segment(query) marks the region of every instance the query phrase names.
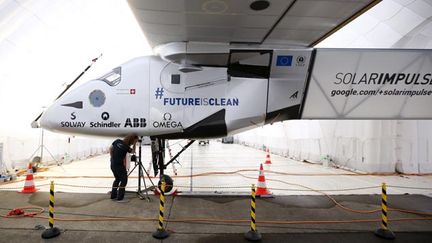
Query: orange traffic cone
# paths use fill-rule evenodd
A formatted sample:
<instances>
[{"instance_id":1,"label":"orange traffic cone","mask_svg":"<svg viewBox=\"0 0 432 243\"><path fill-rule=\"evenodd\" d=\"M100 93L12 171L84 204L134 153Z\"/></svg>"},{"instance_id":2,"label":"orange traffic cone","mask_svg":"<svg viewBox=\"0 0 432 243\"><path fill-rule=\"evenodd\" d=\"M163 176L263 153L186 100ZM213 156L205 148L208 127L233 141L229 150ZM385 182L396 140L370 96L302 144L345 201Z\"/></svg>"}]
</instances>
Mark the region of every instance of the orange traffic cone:
<instances>
[{"instance_id":1,"label":"orange traffic cone","mask_svg":"<svg viewBox=\"0 0 432 243\"><path fill-rule=\"evenodd\" d=\"M270 153L268 148L267 147L267 152L265 164L272 164L270 157Z\"/></svg>"},{"instance_id":2,"label":"orange traffic cone","mask_svg":"<svg viewBox=\"0 0 432 243\"><path fill-rule=\"evenodd\" d=\"M272 193L267 189L265 179L263 168L263 166L264 165L260 164L260 168L258 181L257 186L256 196L267 197L272 197Z\"/></svg>"},{"instance_id":3,"label":"orange traffic cone","mask_svg":"<svg viewBox=\"0 0 432 243\"><path fill-rule=\"evenodd\" d=\"M25 193L32 193L37 191L37 190L34 183L33 178L33 173L32 164L30 163L29 162L28 169L24 186L23 190L20 192Z\"/></svg>"}]
</instances>

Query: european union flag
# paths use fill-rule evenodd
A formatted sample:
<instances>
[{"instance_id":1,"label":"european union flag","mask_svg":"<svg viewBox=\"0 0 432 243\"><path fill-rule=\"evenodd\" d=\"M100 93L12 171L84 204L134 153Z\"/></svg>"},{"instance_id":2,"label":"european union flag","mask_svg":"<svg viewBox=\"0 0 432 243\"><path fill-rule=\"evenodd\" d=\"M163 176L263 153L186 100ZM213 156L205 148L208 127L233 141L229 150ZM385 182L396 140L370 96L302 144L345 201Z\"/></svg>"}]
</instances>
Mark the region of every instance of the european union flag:
<instances>
[{"instance_id":1,"label":"european union flag","mask_svg":"<svg viewBox=\"0 0 432 243\"><path fill-rule=\"evenodd\" d=\"M291 66L292 64L292 60L293 56L277 56L277 59L276 66Z\"/></svg>"}]
</instances>

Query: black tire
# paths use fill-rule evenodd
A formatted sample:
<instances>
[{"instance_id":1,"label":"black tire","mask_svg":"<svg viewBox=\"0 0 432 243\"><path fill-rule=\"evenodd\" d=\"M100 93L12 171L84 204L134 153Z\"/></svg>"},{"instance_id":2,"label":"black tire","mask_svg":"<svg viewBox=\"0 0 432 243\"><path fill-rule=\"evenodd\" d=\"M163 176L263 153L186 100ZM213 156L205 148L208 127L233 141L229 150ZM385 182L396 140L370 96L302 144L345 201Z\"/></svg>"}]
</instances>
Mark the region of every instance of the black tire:
<instances>
[{"instance_id":1,"label":"black tire","mask_svg":"<svg viewBox=\"0 0 432 243\"><path fill-rule=\"evenodd\" d=\"M165 193L170 192L172 190L173 186L173 179L169 176L167 175L163 175L161 179L161 180L159 180L158 185L159 190L163 190L161 188L162 181L160 181L163 180L165 181Z\"/></svg>"}]
</instances>

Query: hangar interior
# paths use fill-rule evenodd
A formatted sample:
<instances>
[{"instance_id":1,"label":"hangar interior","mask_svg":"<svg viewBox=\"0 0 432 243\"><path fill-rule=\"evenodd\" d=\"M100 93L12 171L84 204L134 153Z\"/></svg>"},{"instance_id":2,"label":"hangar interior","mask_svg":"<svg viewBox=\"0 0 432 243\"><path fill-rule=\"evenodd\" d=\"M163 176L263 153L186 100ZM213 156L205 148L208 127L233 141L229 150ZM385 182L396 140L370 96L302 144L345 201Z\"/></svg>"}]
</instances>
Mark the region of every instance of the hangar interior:
<instances>
[{"instance_id":1,"label":"hangar interior","mask_svg":"<svg viewBox=\"0 0 432 243\"><path fill-rule=\"evenodd\" d=\"M62 1L52 4L48 1L5 1L1 1L0 40L1 65L0 76L0 105L4 114L15 114L1 117L0 158L4 170L7 168L24 167L28 160L39 154L41 146L49 150L45 152L45 160L73 160L105 152L110 141L106 140L59 135L48 132L43 133L29 128L28 124L42 107L48 105L56 94L62 89L61 84L77 74L86 61L97 55L96 50L103 50L108 57L88 75L95 77L119 61L126 59L128 55L147 54L151 53L150 47L141 44L146 41L136 28L132 34L120 27L133 18L127 6L116 1L102 1L109 7L107 11L96 11L101 1ZM235 135L235 142L257 148L269 147L273 153L299 160L308 160L326 165L336 165L355 170L371 172L432 173L432 123L426 120L416 121L340 121L334 120L304 121L287 121L261 127ZM318 48L338 47L363 48L397 48L428 49L432 48L432 7L429 0L395 0L384 1L317 45ZM111 28L116 29L118 35L135 38L121 38L124 43L135 48L130 50L106 40ZM104 24L99 20L115 14L117 12L126 13L127 17ZM68 39L76 40L76 44L81 46L78 53L67 47ZM83 41L82 37L95 31L99 34L89 40ZM23 80L30 80L35 77L39 78L29 83L24 91L21 87ZM53 61L63 59L62 65L51 68ZM8 96L11 90L20 90L20 95ZM34 91L37 87L45 90L44 94ZM24 99L32 100L32 103L18 102ZM18 124L19 128L10 129L13 124ZM74 17L78 12L82 16L78 19ZM43 82L40 77L46 78L48 82ZM16 112L24 110L35 112ZM24 68L27 72L20 72Z\"/></svg>"},{"instance_id":2,"label":"hangar interior","mask_svg":"<svg viewBox=\"0 0 432 243\"><path fill-rule=\"evenodd\" d=\"M158 187L159 176L155 170L149 138L138 149L142 155L142 164L130 161L125 200L112 199L112 191L123 187L114 185L108 149L114 139L61 134L38 128L31 128L30 123L53 102L54 98L86 67L92 67L84 76L84 80L96 79L113 67L134 57L154 54L125 0L0 0L0 172L2 180L0 184L0 241L21 242L43 238L47 231L63 242L149 242L168 237L168 242L237 242L262 239L271 242L383 242L381 238L396 238L401 242L428 242L431 238L432 202L432 120L291 120L262 126L223 138L198 141L178 157L178 162L168 165L165 172L174 179L173 189L161 193ZM432 49L432 0L384 0L313 48L375 48ZM175 8L187 3L189 7L204 6L201 10L220 14L228 4L241 1L217 0L153 0L158 7ZM272 3L283 4L294 2L319 6L332 13L331 4L363 5L371 0L271 0ZM165 154L170 158L187 146L188 140L167 140ZM141 19L151 24L152 19L167 20L165 28L181 32L168 21L174 21L149 10L149 18ZM255 32L242 31L239 36L259 36L263 31L256 27ZM235 14L228 13L225 20L247 25L250 23L238 21ZM182 20L193 26L197 21L192 17ZM11 173L20 175L12 180L2 175ZM290 32L282 30L274 35L275 39ZM264 4L269 1L242 0L242 3L257 2ZM159 37L159 28L153 28L154 36ZM27 167L28 163L40 165L40 168ZM265 26L269 22L261 21L253 24ZM323 21L321 27L326 28L329 22ZM129 0L142 4L145 0ZM220 33L204 29L212 35Z\"/></svg>"}]
</instances>

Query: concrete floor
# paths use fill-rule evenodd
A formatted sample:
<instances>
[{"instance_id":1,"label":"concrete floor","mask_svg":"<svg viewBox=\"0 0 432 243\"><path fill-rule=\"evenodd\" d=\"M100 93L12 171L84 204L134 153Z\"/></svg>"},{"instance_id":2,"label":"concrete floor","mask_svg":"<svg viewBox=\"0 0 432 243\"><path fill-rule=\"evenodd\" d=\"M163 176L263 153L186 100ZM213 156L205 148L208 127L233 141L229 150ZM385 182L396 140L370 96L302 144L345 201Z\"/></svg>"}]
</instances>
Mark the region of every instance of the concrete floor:
<instances>
[{"instance_id":1,"label":"concrete floor","mask_svg":"<svg viewBox=\"0 0 432 243\"><path fill-rule=\"evenodd\" d=\"M8 230L4 235L2 231L2 237L15 239L17 240L9 240L6 242L86 242L99 243L112 242L116 243L121 242L187 242L210 243L233 242L249 242L244 239L243 234L194 234L196 240L192 239L190 234L177 233L162 241L155 240L150 234L135 232L115 232L115 233L100 231L93 232L89 231L68 231L56 239L44 240L40 240L40 232L36 231L23 231L27 233L24 236L22 230ZM398 233L396 240L391 241L378 238L369 232L364 232L360 233L323 233L301 234L296 233L292 234L263 234L262 242L281 242L304 243L342 242L359 243L370 242L368 243L381 242L406 242L429 243L432 236L432 233Z\"/></svg>"},{"instance_id":2,"label":"concrete floor","mask_svg":"<svg viewBox=\"0 0 432 243\"><path fill-rule=\"evenodd\" d=\"M349 212L338 207L324 196L306 196L280 196L273 198L258 198L256 205L257 230L263 234L264 242L281 241L298 236L308 242L316 241L320 238L338 242L345 242L352 239L375 242L382 242L371 233L379 227L380 212L366 214ZM52 242L114 242L122 239L127 242L131 241L156 242L151 235L157 227L157 220L159 205L158 198L152 196L150 202L138 199L135 195L129 194L131 202L120 204L110 200L106 194L70 193L56 193L55 208L56 226L64 232ZM248 197L238 196L179 196L166 198L165 215L168 220L164 227L172 234L166 242L215 242L221 240L243 241L243 234L249 230L250 202ZM47 218L27 218L10 218L0 220L0 242L21 242L25 241L38 242L43 230L34 230L37 225L48 226ZM391 221L403 218L425 218L425 216L389 211L389 228L396 233L398 242L411 242L415 238L425 243L432 235L432 220L404 221ZM25 194L3 191L0 203L0 214L5 215L12 207L41 207L47 210L48 192ZM432 198L420 195L390 195L391 207L424 212L432 212ZM376 195L344 195L333 197L345 207L358 210L379 209L380 196ZM293 221L316 221L341 220L347 222L328 224L308 223L294 224ZM104 219L107 217L128 217L128 220ZM352 223L349 220L373 220L372 222ZM190 221L192 219L209 220L204 222ZM47 217L46 212L39 216ZM85 221L70 221L79 219ZM239 222L231 220L245 220Z\"/></svg>"},{"instance_id":3,"label":"concrete floor","mask_svg":"<svg viewBox=\"0 0 432 243\"><path fill-rule=\"evenodd\" d=\"M329 241L336 242L383 242L371 233L379 227L380 183L385 181L388 185L421 188L431 188L432 176L369 176L347 175L351 172L307 163L302 163L278 156L272 155L272 164L265 167L267 184L274 194L274 198L257 199L257 212L258 230L263 234L263 242L325 242ZM172 233L166 242L220 242L243 241L243 234L249 230L250 204L248 195L250 184L257 182L259 164L265 162L265 153L251 148L212 141L209 146L194 145L180 157L181 166L176 166L178 175L173 177L178 190L183 192L181 196L167 197L165 216L170 220L165 227ZM55 215L58 219L55 224L64 231L62 235L51 241L74 242L117 242L121 240L128 241L157 242L150 236L157 226L157 222L153 221L158 215L159 202L157 197L151 196L151 201L141 200L133 193L126 195L132 200L128 203L122 204L111 201L106 193L110 190L112 174L109 168L109 157L104 155L53 168L45 172L40 172L35 175L35 183L39 191L32 194L23 194L15 192L22 188L24 181L0 185L0 214L4 215L13 208L29 206L47 209L48 203L48 182L53 179L56 184ZM0 242L43 241L39 238L42 231L34 229L36 225L48 225L47 218L26 218L0 220ZM432 214L431 190L388 187L390 207ZM417 220L415 221L390 221L390 228L397 233L397 242L426 242L432 238L432 220ZM304 186L315 189L335 190L368 187L374 188L342 191L327 191L338 202L349 209L362 210L378 209L375 213L354 213L337 206L327 197L314 191L306 190ZM331 224L305 223L301 224L286 221L360 220L377 220L364 223L335 223ZM389 219L432 217L425 215L419 215L390 211ZM108 217L132 217L132 221L116 220L90 221L90 218ZM148 146L143 146L144 166L148 168L150 158ZM130 178L128 190L136 190L137 181L135 171ZM190 222L191 218L206 219L211 222ZM86 221L61 221L61 219L78 219ZM172 146L174 151L180 148L178 144ZM169 167L167 173L173 175L173 169ZM245 220L233 223L229 220ZM41 216L47 217L46 210ZM272 222L259 223L263 221L278 221ZM178 220L188 222L172 222Z\"/></svg>"}]
</instances>

